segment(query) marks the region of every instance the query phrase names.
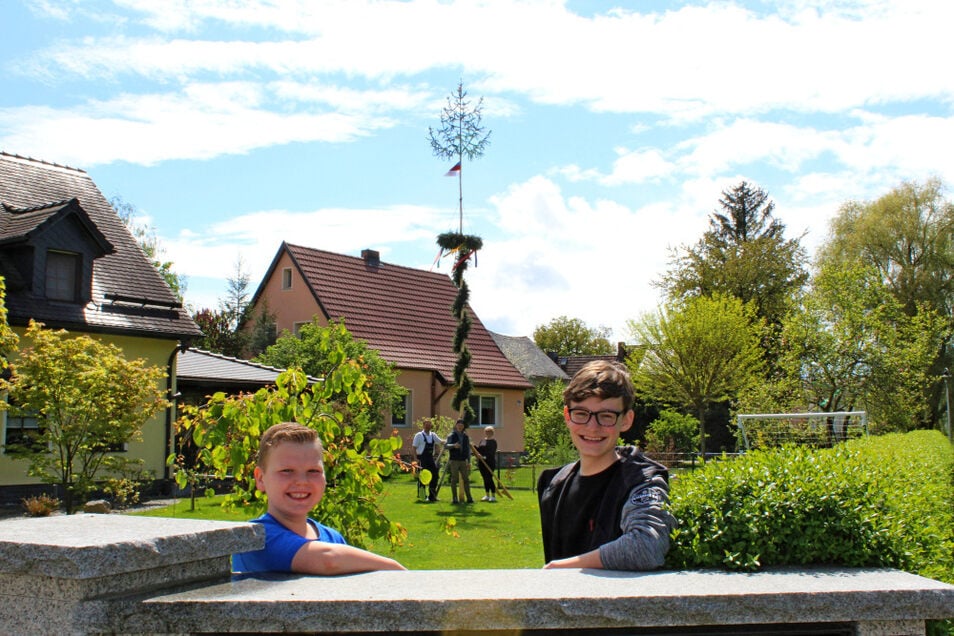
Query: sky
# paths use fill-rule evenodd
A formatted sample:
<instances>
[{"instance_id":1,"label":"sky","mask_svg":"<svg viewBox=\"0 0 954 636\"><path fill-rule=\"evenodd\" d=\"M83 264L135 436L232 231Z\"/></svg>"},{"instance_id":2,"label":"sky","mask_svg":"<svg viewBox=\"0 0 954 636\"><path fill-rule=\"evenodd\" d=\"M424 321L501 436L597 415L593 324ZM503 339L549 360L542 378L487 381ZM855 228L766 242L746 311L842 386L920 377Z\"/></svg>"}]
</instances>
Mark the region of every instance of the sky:
<instances>
[{"instance_id":1,"label":"sky","mask_svg":"<svg viewBox=\"0 0 954 636\"><path fill-rule=\"evenodd\" d=\"M255 290L283 241L358 257L363 249L379 250L383 262L450 274L449 258L438 258L437 234L459 230L482 237L483 247L466 273L472 306L487 329L522 337L562 315L611 331L611 341L633 341L628 325L664 301L656 284L680 251L703 237L723 192L745 181L768 192L788 238L799 239L811 255L827 235L829 220L849 201L872 201L904 182L935 178L954 185L954 80L949 43L954 3L947 0L622 1L588 0L1 0L0 5L0 150L86 170L103 193L136 207L137 222L153 228L167 259L187 281L185 301L191 308L217 307L227 294L227 280L244 271ZM445 175L454 162L434 156L427 137L460 82L491 136L483 156L463 163L460 180Z\"/></svg>"}]
</instances>

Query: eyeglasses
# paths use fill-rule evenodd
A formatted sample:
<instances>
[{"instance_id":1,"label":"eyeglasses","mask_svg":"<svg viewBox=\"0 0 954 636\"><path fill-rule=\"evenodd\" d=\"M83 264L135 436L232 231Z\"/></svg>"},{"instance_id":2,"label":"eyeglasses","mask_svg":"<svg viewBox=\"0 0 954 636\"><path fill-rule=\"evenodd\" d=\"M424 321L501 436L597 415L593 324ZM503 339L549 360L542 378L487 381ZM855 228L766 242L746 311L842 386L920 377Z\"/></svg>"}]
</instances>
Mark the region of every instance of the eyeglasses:
<instances>
[{"instance_id":1,"label":"eyeglasses","mask_svg":"<svg viewBox=\"0 0 954 636\"><path fill-rule=\"evenodd\" d=\"M600 426L607 427L615 426L622 412L618 411L608 410L593 411L583 408L570 408L568 411L570 421L579 425L585 425L589 423L591 418L595 417L596 421Z\"/></svg>"}]
</instances>

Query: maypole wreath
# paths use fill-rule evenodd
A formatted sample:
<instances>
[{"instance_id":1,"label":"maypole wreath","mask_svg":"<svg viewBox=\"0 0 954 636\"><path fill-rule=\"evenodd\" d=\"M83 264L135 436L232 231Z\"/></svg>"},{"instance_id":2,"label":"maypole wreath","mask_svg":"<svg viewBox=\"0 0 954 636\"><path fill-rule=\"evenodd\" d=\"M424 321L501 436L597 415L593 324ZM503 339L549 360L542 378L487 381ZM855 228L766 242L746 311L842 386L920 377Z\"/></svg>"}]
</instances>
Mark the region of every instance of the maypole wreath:
<instances>
[{"instance_id":1,"label":"maypole wreath","mask_svg":"<svg viewBox=\"0 0 954 636\"><path fill-rule=\"evenodd\" d=\"M452 403L452 408L459 413L467 428L476 421L476 414L471 405L469 399L472 388L472 384L466 372L472 358L466 344L472 322L467 310L469 299L469 289L463 275L472 257L476 267L476 253L483 246L481 237L454 232L447 232L439 235L437 241L441 251L439 258L446 255L455 257L451 275L453 283L457 287L458 292L452 307L452 313L458 322L453 344L453 349L457 357L453 379L456 390Z\"/></svg>"}]
</instances>

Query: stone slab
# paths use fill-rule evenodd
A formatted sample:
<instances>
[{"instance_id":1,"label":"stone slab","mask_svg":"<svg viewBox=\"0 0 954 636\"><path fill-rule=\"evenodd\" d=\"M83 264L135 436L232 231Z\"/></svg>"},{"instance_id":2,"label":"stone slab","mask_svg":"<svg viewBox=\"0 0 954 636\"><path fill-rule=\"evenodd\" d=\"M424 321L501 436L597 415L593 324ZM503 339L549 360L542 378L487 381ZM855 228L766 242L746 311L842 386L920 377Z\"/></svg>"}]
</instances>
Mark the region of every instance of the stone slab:
<instances>
[{"instance_id":1,"label":"stone slab","mask_svg":"<svg viewBox=\"0 0 954 636\"><path fill-rule=\"evenodd\" d=\"M336 577L278 576L242 577L188 591L164 593L103 612L117 619L109 628L116 631L229 632L385 632L463 630L489 625L502 630L555 629L587 629L767 624L854 623L918 626L925 619L954 618L954 586L894 570L782 569L751 573L702 571L636 573L593 570L478 570L378 572Z\"/></svg>"},{"instance_id":2,"label":"stone slab","mask_svg":"<svg viewBox=\"0 0 954 636\"><path fill-rule=\"evenodd\" d=\"M63 579L89 579L150 570L231 555L236 552L258 549L264 545L264 529L258 524L104 514L80 514L10 520L0 523L0 574L48 576Z\"/></svg>"}]
</instances>

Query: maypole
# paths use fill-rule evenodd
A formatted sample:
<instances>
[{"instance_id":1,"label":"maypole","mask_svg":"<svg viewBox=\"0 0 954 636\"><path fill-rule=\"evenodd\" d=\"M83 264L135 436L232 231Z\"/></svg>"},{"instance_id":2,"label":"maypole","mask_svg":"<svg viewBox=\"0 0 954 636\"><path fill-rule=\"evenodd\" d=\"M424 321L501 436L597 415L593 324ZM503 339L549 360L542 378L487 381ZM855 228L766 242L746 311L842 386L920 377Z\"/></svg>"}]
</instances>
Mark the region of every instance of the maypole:
<instances>
[{"instance_id":1,"label":"maypole","mask_svg":"<svg viewBox=\"0 0 954 636\"><path fill-rule=\"evenodd\" d=\"M457 232L449 232L439 235L437 240L442 255L446 252L455 256L451 279L459 290L452 307L452 312L458 322L453 344L457 360L454 370L454 384L457 389L451 406L459 412L467 427L476 421L476 415L468 400L473 386L466 372L471 358L466 342L471 326L471 320L467 311L469 290L463 275L470 260L483 245L479 236L471 236L463 234L463 209L462 164L464 156L471 160L480 157L489 143L490 131L486 131L481 123L482 97L472 109L460 81L456 92L449 96L441 117L441 126L437 131L429 127L429 137L433 152L436 156L446 159L457 159L457 163L448 171L447 176L457 175L458 179L459 205L459 223Z\"/></svg>"}]
</instances>

